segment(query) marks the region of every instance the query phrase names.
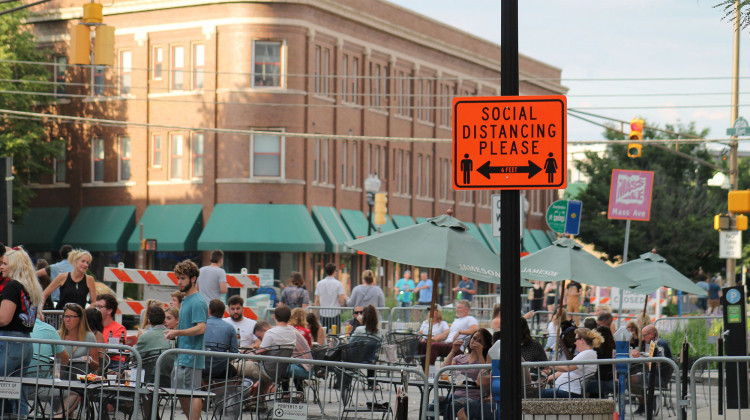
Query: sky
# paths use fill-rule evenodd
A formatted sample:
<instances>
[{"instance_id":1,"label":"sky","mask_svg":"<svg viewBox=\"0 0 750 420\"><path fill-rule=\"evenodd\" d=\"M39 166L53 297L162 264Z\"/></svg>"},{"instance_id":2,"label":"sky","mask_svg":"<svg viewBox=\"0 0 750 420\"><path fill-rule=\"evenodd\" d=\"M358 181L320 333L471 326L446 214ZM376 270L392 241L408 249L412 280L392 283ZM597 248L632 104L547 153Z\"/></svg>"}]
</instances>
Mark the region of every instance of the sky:
<instances>
[{"instance_id":1,"label":"sky","mask_svg":"<svg viewBox=\"0 0 750 420\"><path fill-rule=\"evenodd\" d=\"M562 84L568 88L568 108L628 121L635 116L646 118L647 124L659 125L695 122L698 129L708 128L710 139L726 139L726 131L731 125L730 118L733 35L733 24L722 9L713 7L721 0L640 0L618 1L586 0L519 0L518 32L520 53L562 69ZM501 0L389 0L394 3L501 45ZM750 86L750 29L743 29L740 38L740 87L739 104L748 103L743 94ZM602 127L568 117L568 141L602 139ZM740 106L739 115L750 120L749 108ZM741 149L750 150L750 144L741 144Z\"/></svg>"}]
</instances>

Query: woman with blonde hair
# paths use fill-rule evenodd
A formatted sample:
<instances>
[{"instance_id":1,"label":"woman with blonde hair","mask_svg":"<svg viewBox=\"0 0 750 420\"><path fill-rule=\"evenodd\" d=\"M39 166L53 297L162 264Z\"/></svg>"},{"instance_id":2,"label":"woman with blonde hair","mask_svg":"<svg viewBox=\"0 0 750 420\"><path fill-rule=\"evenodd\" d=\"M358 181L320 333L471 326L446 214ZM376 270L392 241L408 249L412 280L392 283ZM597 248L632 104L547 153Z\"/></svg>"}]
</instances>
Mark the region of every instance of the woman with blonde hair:
<instances>
[{"instance_id":1,"label":"woman with blonde hair","mask_svg":"<svg viewBox=\"0 0 750 420\"><path fill-rule=\"evenodd\" d=\"M51 295L54 290L60 288L60 299L57 305L57 309L64 308L67 303L73 302L85 309L87 301L87 297L90 297L90 302L95 302L97 294L96 283L93 277L86 274L93 257L88 251L80 249L74 249L68 255L68 261L74 267L72 272L59 274L44 291L44 300Z\"/></svg>"},{"instance_id":2,"label":"woman with blonde hair","mask_svg":"<svg viewBox=\"0 0 750 420\"><path fill-rule=\"evenodd\" d=\"M143 332L151 330L153 326L149 323L147 314L149 309L152 305L160 306L163 310L164 306L163 302L157 299L149 299L145 301L145 306L140 315L141 319L140 325L136 327L138 330L137 336L139 337Z\"/></svg>"},{"instance_id":3,"label":"woman with blonde hair","mask_svg":"<svg viewBox=\"0 0 750 420\"><path fill-rule=\"evenodd\" d=\"M294 308L291 313L291 317L288 324L296 328L303 336L307 341L309 346L312 347L312 338L310 329L307 328L307 314L305 310L300 308Z\"/></svg>"},{"instance_id":4,"label":"woman with blonde hair","mask_svg":"<svg viewBox=\"0 0 750 420\"><path fill-rule=\"evenodd\" d=\"M385 297L382 289L374 285L375 275L372 270L364 270L362 274L362 284L359 285L353 288L350 297L347 301L347 306L352 307L362 306L363 308L369 305L372 305L377 308L385 306Z\"/></svg>"},{"instance_id":5,"label":"woman with blonde hair","mask_svg":"<svg viewBox=\"0 0 750 420\"><path fill-rule=\"evenodd\" d=\"M0 336L11 337L29 338L34 326L38 312L44 302L42 290L37 280L34 267L27 253L22 249L14 249L5 253L0 264L0 271L4 277L8 279L0 296ZM33 348L31 343L21 343L9 341L0 341L0 376L10 376L20 368L29 367L33 354ZM28 414L28 406L15 400L0 400L0 409L6 413L12 412L24 416Z\"/></svg>"},{"instance_id":6,"label":"woman with blonde hair","mask_svg":"<svg viewBox=\"0 0 750 420\"><path fill-rule=\"evenodd\" d=\"M179 320L179 309L173 306L169 306L165 311L165 320L164 325L169 329L177 329Z\"/></svg>"},{"instance_id":7,"label":"woman with blonde hair","mask_svg":"<svg viewBox=\"0 0 750 420\"><path fill-rule=\"evenodd\" d=\"M582 386L586 379L593 376L597 370L597 364L585 364L575 365L562 365L553 367L554 373L548 377L548 381L554 381L555 388L546 389L541 392L541 398L582 398L583 394L583 390ZM576 336L575 343L578 354L571 360L580 362L589 361L597 360L597 353L594 349L598 348L602 344L604 340L600 333L595 330L591 330L584 328L579 328L574 331Z\"/></svg>"}]
</instances>

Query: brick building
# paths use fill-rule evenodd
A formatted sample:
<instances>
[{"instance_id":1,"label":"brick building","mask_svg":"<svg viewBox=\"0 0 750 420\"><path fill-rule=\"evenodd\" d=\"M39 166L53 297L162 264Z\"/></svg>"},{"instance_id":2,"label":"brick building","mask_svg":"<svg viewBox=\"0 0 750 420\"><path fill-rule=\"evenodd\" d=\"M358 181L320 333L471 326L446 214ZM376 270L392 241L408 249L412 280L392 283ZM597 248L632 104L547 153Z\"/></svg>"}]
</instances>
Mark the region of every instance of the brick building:
<instances>
[{"instance_id":1,"label":"brick building","mask_svg":"<svg viewBox=\"0 0 750 420\"><path fill-rule=\"evenodd\" d=\"M69 28L80 20L84 1L63 0L47 4L30 18L40 43L52 48L59 114L128 122L124 125L61 123L51 128L51 137L66 139L67 147L53 163L55 175L41 177L34 185L37 196L25 226L17 226L20 237L40 252L53 250L63 241L94 250L96 268L122 260L132 267L141 222L146 236L158 238L161 266L169 270L176 260L187 256L200 260L201 252L218 246L227 252L227 270L274 268L277 278L286 279L291 270L301 270L310 283L316 281L323 263L334 260L351 273L359 273L368 262L342 245L345 238L361 236L368 208L362 182L370 173L377 173L387 194L390 219L384 230L441 214L453 206L457 218L474 224L475 234L492 248L497 246L485 228L490 221L490 192L456 192L451 189L451 101L454 96L499 96L500 46L381 0L255 1L185 0L123 0L104 6L104 22L116 28L116 64L113 68L65 65ZM561 70L529 57L520 56L520 95L562 94L567 90L560 83ZM526 225L532 232L544 229L543 212L557 196L557 191L528 191L530 206ZM51 224L49 238L30 237L30 225L40 218ZM386 265L387 283L401 267Z\"/></svg>"}]
</instances>

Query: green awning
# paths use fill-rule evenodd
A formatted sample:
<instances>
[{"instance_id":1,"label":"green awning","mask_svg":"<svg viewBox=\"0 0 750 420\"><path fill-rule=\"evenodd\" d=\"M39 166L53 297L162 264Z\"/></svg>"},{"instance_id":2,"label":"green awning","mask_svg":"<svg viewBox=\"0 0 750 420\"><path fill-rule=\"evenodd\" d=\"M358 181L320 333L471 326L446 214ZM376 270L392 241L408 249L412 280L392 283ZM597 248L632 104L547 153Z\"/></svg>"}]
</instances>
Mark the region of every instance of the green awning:
<instances>
[{"instance_id":1,"label":"green awning","mask_svg":"<svg viewBox=\"0 0 750 420\"><path fill-rule=\"evenodd\" d=\"M83 207L76 217L72 225L62 241L76 248L80 248L92 251L123 251L127 249L127 242L135 227L135 206L99 206Z\"/></svg>"},{"instance_id":2,"label":"green awning","mask_svg":"<svg viewBox=\"0 0 750 420\"><path fill-rule=\"evenodd\" d=\"M535 252L541 249L532 236L528 229L524 228L523 245L523 251L531 253Z\"/></svg>"},{"instance_id":3,"label":"green awning","mask_svg":"<svg viewBox=\"0 0 750 420\"><path fill-rule=\"evenodd\" d=\"M532 229L531 234L534 239L541 249L545 248L552 245L552 243L549 239L548 237L542 230Z\"/></svg>"},{"instance_id":4,"label":"green awning","mask_svg":"<svg viewBox=\"0 0 750 420\"><path fill-rule=\"evenodd\" d=\"M482 234L479 229L474 223L468 222L461 222L463 223L467 226L470 233L481 243L486 246L492 251L494 251L490 245L488 243Z\"/></svg>"},{"instance_id":5,"label":"green awning","mask_svg":"<svg viewBox=\"0 0 750 420\"><path fill-rule=\"evenodd\" d=\"M341 217L349 229L354 239L362 237L368 236L368 220L366 214L359 210L343 209L341 211ZM397 229L391 218L386 215L386 224L381 226L381 232L385 232ZM372 230L372 234L375 234L378 226L373 224Z\"/></svg>"},{"instance_id":6,"label":"green awning","mask_svg":"<svg viewBox=\"0 0 750 420\"><path fill-rule=\"evenodd\" d=\"M429 218L425 217L416 217L416 223L418 224L426 222Z\"/></svg>"},{"instance_id":7,"label":"green awning","mask_svg":"<svg viewBox=\"0 0 750 420\"><path fill-rule=\"evenodd\" d=\"M67 207L46 207L42 208L31 208L23 217L22 222L13 225L13 243L21 245L28 250L37 251L45 251L58 250L62 244L62 240L70 225L70 209Z\"/></svg>"},{"instance_id":8,"label":"green awning","mask_svg":"<svg viewBox=\"0 0 750 420\"><path fill-rule=\"evenodd\" d=\"M354 239L339 215L338 211L334 207L312 206L312 217L325 242L325 251L335 253L354 253L354 250L344 245L346 241Z\"/></svg>"},{"instance_id":9,"label":"green awning","mask_svg":"<svg viewBox=\"0 0 750 420\"><path fill-rule=\"evenodd\" d=\"M491 224L481 223L478 226L480 231L489 245L492 250L495 254L499 254L500 250L500 238L493 236L492 232L492 228Z\"/></svg>"},{"instance_id":10,"label":"green awning","mask_svg":"<svg viewBox=\"0 0 750 420\"><path fill-rule=\"evenodd\" d=\"M545 233L549 239L551 244L558 239L558 234L555 232L551 230L546 230Z\"/></svg>"},{"instance_id":11,"label":"green awning","mask_svg":"<svg viewBox=\"0 0 750 420\"><path fill-rule=\"evenodd\" d=\"M398 229L410 226L416 224L414 220L411 216L401 215L393 215L392 217L393 221L397 227Z\"/></svg>"},{"instance_id":12,"label":"green awning","mask_svg":"<svg viewBox=\"0 0 750 420\"><path fill-rule=\"evenodd\" d=\"M198 240L198 250L221 249L225 251L305 252L325 252L325 243L312 218L304 205L284 204L216 204L210 217Z\"/></svg>"},{"instance_id":13,"label":"green awning","mask_svg":"<svg viewBox=\"0 0 750 420\"><path fill-rule=\"evenodd\" d=\"M202 204L182 204L180 205L148 205L137 226L144 224L144 239L157 239L157 251L197 251L197 241L203 225ZM128 250L135 251L139 249L140 230L138 226L133 232L128 242Z\"/></svg>"}]
</instances>

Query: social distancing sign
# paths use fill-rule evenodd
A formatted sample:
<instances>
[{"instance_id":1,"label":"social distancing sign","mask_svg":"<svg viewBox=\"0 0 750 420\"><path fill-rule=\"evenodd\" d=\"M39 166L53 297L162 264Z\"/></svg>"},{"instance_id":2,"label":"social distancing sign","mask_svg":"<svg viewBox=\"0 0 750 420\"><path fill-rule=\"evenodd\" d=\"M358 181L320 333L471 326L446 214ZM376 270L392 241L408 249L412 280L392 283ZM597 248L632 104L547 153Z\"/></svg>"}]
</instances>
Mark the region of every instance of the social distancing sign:
<instances>
[{"instance_id":1,"label":"social distancing sign","mask_svg":"<svg viewBox=\"0 0 750 420\"><path fill-rule=\"evenodd\" d=\"M566 144L567 136L566 113L567 109L565 96L549 96L469 97L453 99L453 158L454 166L453 185L455 190L472 189L561 189L566 187Z\"/></svg>"}]
</instances>

